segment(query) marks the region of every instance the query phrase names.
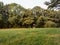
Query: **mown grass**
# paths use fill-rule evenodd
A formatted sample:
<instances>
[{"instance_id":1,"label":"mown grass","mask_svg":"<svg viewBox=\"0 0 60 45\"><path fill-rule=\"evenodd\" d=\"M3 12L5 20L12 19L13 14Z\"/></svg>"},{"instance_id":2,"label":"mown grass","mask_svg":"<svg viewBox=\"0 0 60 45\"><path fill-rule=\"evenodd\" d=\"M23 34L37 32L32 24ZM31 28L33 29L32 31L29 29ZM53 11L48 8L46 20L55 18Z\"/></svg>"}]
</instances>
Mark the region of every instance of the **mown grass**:
<instances>
[{"instance_id":1,"label":"mown grass","mask_svg":"<svg viewBox=\"0 0 60 45\"><path fill-rule=\"evenodd\" d=\"M0 29L0 45L60 45L60 28L27 28L29 29L24 28L22 29Z\"/></svg>"}]
</instances>

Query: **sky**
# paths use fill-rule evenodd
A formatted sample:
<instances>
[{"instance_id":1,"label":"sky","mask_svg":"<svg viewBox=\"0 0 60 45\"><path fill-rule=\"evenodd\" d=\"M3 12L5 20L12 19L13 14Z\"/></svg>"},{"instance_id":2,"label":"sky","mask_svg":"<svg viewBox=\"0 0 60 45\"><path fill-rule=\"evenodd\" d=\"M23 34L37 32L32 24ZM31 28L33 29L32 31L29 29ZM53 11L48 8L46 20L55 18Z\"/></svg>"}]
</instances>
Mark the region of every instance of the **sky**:
<instances>
[{"instance_id":1,"label":"sky","mask_svg":"<svg viewBox=\"0 0 60 45\"><path fill-rule=\"evenodd\" d=\"M45 9L48 7L43 3L46 1L50 1L48 0L0 0L2 2L5 4L15 3L19 4L25 8L32 8L36 6L39 6Z\"/></svg>"}]
</instances>

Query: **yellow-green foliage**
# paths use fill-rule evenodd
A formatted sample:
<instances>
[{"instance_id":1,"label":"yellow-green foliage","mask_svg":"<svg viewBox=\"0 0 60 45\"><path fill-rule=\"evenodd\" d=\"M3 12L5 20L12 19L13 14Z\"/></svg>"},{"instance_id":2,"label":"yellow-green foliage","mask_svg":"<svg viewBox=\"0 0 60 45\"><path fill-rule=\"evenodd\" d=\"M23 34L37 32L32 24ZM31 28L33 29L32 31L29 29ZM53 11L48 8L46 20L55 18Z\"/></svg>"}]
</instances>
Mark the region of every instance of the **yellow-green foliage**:
<instances>
[{"instance_id":1,"label":"yellow-green foliage","mask_svg":"<svg viewBox=\"0 0 60 45\"><path fill-rule=\"evenodd\" d=\"M47 21L45 25L43 26L47 28L48 27L56 27L56 23L55 23L51 21Z\"/></svg>"}]
</instances>

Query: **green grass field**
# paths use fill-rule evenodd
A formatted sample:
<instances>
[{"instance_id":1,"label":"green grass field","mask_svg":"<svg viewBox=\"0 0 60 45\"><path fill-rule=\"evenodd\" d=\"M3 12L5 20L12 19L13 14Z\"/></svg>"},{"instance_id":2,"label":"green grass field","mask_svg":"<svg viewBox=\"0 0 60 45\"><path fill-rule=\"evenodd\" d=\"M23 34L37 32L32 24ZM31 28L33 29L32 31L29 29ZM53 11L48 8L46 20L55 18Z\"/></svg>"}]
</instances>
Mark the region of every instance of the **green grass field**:
<instances>
[{"instance_id":1,"label":"green grass field","mask_svg":"<svg viewBox=\"0 0 60 45\"><path fill-rule=\"evenodd\" d=\"M26 28L22 29L0 29L0 45L60 45L60 28L32 28L24 29Z\"/></svg>"}]
</instances>

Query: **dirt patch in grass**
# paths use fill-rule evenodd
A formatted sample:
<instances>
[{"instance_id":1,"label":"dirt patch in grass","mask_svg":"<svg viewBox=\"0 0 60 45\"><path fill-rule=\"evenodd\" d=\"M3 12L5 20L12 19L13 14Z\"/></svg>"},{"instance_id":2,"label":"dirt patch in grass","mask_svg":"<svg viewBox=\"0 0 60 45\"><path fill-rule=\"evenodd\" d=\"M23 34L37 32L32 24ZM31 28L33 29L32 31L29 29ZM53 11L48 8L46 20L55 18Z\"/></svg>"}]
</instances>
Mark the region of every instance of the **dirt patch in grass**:
<instances>
[{"instance_id":1,"label":"dirt patch in grass","mask_svg":"<svg viewBox=\"0 0 60 45\"><path fill-rule=\"evenodd\" d=\"M59 37L60 35L60 34L48 34L45 36L52 37Z\"/></svg>"}]
</instances>

